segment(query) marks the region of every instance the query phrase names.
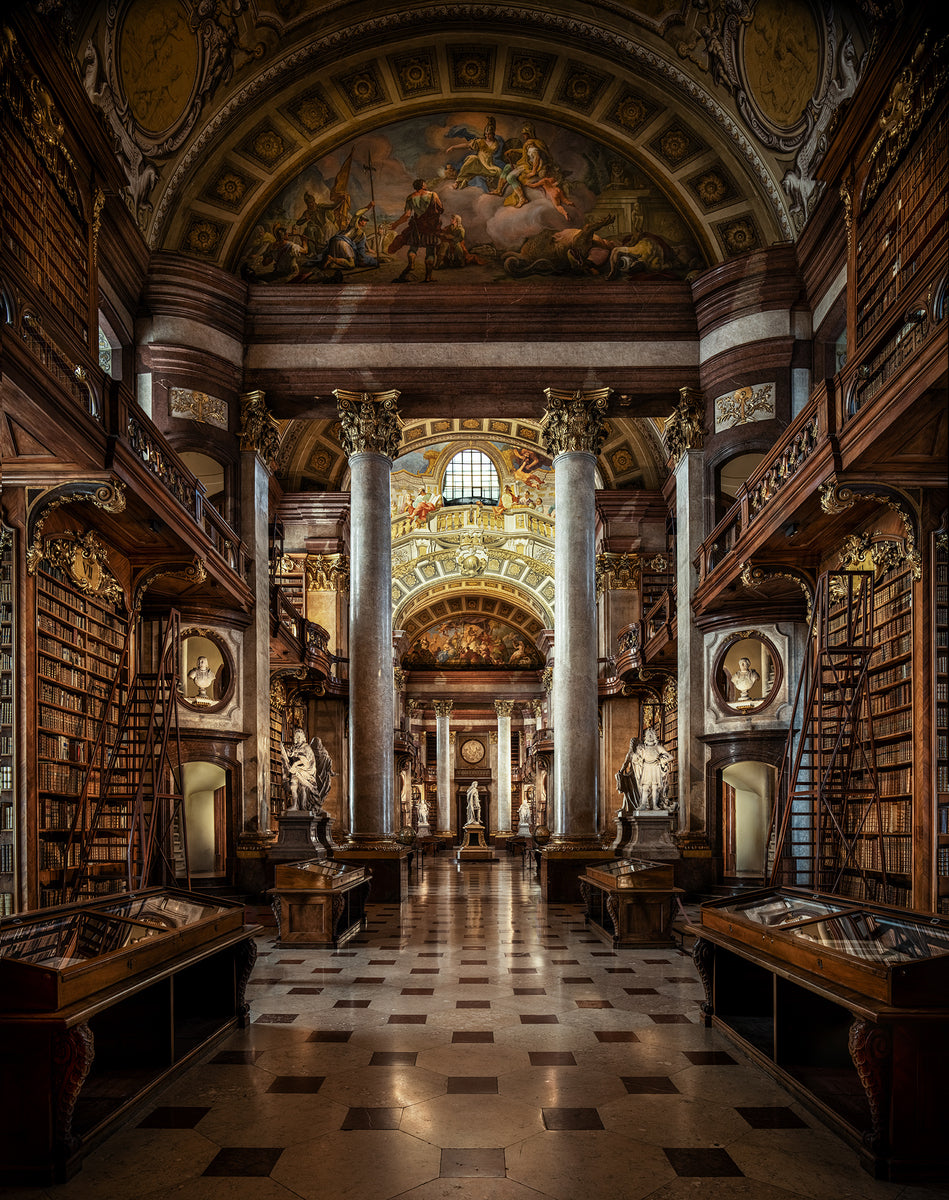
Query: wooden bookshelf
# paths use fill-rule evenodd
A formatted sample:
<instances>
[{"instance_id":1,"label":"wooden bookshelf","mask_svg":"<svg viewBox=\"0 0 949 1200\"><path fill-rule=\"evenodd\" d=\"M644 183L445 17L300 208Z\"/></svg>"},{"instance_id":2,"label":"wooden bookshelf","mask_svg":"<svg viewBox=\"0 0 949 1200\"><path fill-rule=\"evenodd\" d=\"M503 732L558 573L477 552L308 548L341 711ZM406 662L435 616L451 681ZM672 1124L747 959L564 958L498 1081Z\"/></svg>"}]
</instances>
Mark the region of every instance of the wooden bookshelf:
<instances>
[{"instance_id":1,"label":"wooden bookshelf","mask_svg":"<svg viewBox=\"0 0 949 1200\"><path fill-rule=\"evenodd\" d=\"M69 841L69 832L74 820L80 830L89 828L92 807L98 798L102 772L102 755L93 762L93 747L103 719L106 723L104 734L107 747L115 746L121 710L128 698L128 666L121 661L127 621L109 602L80 594L64 574L53 568L37 572L36 597L36 718L35 771L38 805L38 873L41 907L59 903L68 870L79 866L81 838ZM126 855L132 811L128 804L108 807L101 816L90 855L93 865L83 895L98 896L126 887ZM118 671L120 676L109 711L105 710ZM77 814L88 774L84 811Z\"/></svg>"},{"instance_id":2,"label":"wooden bookshelf","mask_svg":"<svg viewBox=\"0 0 949 1200\"><path fill-rule=\"evenodd\" d=\"M17 877L18 863L16 785L17 780L16 759L16 637L14 600L14 544L12 531L0 526L0 641L0 916L10 915L17 910Z\"/></svg>"},{"instance_id":3,"label":"wooden bookshelf","mask_svg":"<svg viewBox=\"0 0 949 1200\"><path fill-rule=\"evenodd\" d=\"M947 105L944 101L927 125L926 131L914 147L904 169L894 176L860 221L857 247L856 284L856 341L858 346L891 323L898 305L906 305L917 277L932 261L944 262L949 216L945 201L944 181L949 163L949 140L946 136Z\"/></svg>"},{"instance_id":4,"label":"wooden bookshelf","mask_svg":"<svg viewBox=\"0 0 949 1200\"><path fill-rule=\"evenodd\" d=\"M934 574L933 617L933 701L934 807L933 818L936 892L934 907L940 913L949 914L949 550L944 535L941 541L934 534L933 565Z\"/></svg>"}]
</instances>

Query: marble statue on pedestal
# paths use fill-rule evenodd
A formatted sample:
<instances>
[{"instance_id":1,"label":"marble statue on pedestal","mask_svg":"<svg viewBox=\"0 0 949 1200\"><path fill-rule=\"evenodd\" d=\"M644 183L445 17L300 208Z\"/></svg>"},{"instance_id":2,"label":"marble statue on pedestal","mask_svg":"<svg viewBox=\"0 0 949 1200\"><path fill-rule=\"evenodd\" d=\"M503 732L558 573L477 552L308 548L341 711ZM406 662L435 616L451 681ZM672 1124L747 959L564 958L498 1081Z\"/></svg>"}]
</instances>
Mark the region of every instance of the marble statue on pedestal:
<instances>
[{"instance_id":1,"label":"marble statue on pedestal","mask_svg":"<svg viewBox=\"0 0 949 1200\"><path fill-rule=\"evenodd\" d=\"M308 745L303 729L296 728L289 749L286 743L281 744L281 754L284 766L284 778L291 802L287 812L298 812L306 810L318 815L322 810L323 802L329 790L331 778L335 775L330 757L320 738L316 736Z\"/></svg>"},{"instance_id":2,"label":"marble statue on pedestal","mask_svg":"<svg viewBox=\"0 0 949 1200\"><path fill-rule=\"evenodd\" d=\"M479 794L477 782L473 780L467 790L467 824L481 823L481 810Z\"/></svg>"},{"instance_id":3,"label":"marble statue on pedestal","mask_svg":"<svg viewBox=\"0 0 949 1200\"><path fill-rule=\"evenodd\" d=\"M659 742L654 728L650 726L646 731L643 739L631 738L626 758L616 775L617 789L623 797L621 812L628 813L635 811L657 811L665 808L668 797L668 781L667 776L672 757L671 753Z\"/></svg>"}]
</instances>

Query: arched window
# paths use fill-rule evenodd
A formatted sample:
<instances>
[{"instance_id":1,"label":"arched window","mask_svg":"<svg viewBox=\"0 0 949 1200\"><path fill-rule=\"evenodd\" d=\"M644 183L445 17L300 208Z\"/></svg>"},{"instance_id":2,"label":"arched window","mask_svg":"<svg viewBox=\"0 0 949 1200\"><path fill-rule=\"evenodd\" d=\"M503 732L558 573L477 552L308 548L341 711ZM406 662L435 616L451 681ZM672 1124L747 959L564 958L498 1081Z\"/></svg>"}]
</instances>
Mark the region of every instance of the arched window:
<instances>
[{"instance_id":1,"label":"arched window","mask_svg":"<svg viewBox=\"0 0 949 1200\"><path fill-rule=\"evenodd\" d=\"M498 475L490 459L481 450L465 449L456 454L448 463L445 473L442 493L444 505L475 503L479 500L486 504L497 505L500 495L500 489Z\"/></svg>"}]
</instances>

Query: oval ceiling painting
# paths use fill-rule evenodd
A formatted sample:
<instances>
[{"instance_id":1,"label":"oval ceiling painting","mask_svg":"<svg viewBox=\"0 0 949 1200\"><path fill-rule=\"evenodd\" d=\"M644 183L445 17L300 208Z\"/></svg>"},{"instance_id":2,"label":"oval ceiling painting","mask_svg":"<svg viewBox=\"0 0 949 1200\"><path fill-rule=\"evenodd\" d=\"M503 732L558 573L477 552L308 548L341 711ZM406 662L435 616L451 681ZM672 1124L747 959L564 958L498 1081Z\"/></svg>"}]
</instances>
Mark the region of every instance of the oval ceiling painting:
<instances>
[{"instance_id":1,"label":"oval ceiling painting","mask_svg":"<svg viewBox=\"0 0 949 1200\"><path fill-rule=\"evenodd\" d=\"M319 160L295 178L263 212L241 251L240 272L248 282L289 284L426 282L438 279L479 283L559 276L615 283L642 278L687 279L706 263L686 222L641 170L621 154L566 128L498 113L459 111L440 115L411 118L362 135Z\"/></svg>"}]
</instances>

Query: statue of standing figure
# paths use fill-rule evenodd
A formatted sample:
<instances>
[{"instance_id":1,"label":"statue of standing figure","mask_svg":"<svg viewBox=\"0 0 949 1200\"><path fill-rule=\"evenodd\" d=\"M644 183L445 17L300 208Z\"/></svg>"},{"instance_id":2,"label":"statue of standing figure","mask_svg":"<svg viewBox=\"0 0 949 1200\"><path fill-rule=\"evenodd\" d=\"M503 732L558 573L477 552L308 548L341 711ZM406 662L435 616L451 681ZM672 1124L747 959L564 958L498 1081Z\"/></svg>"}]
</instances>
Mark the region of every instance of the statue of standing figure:
<instances>
[{"instance_id":1,"label":"statue of standing figure","mask_svg":"<svg viewBox=\"0 0 949 1200\"><path fill-rule=\"evenodd\" d=\"M331 778L335 775L331 759L320 738L316 737L308 744L303 729L295 728L289 750L286 742L281 745L281 755L284 766L284 778L291 802L287 812L297 812L308 810L315 814L319 814L330 787Z\"/></svg>"},{"instance_id":2,"label":"statue of standing figure","mask_svg":"<svg viewBox=\"0 0 949 1200\"><path fill-rule=\"evenodd\" d=\"M650 726L646 731L643 739L631 738L628 751L623 763L616 775L617 789L623 797L622 811L627 813L640 809L656 811L667 807L668 789L667 775L672 759L671 753L659 742L654 728Z\"/></svg>"},{"instance_id":3,"label":"statue of standing figure","mask_svg":"<svg viewBox=\"0 0 949 1200\"><path fill-rule=\"evenodd\" d=\"M478 786L477 782L473 780L467 790L467 824L480 823L481 819L481 810Z\"/></svg>"}]
</instances>

